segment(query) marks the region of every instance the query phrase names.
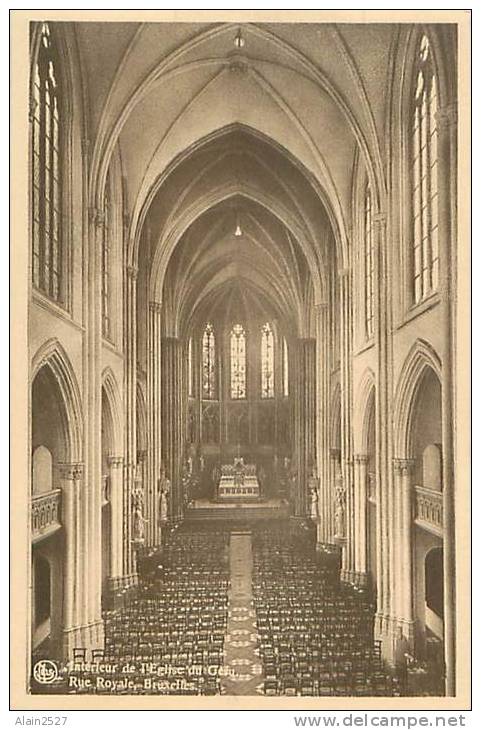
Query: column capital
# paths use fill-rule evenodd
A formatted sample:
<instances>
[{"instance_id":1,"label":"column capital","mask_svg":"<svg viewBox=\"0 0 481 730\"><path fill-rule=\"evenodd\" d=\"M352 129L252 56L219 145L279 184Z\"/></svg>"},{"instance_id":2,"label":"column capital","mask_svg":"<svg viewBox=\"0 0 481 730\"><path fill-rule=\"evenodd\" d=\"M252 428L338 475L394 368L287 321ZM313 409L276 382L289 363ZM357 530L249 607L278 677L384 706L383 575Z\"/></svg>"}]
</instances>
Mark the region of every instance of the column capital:
<instances>
[{"instance_id":1,"label":"column capital","mask_svg":"<svg viewBox=\"0 0 481 730\"><path fill-rule=\"evenodd\" d=\"M90 207L89 210L89 218L91 223L97 228L103 228L105 221L105 214L103 210L97 207Z\"/></svg>"},{"instance_id":2,"label":"column capital","mask_svg":"<svg viewBox=\"0 0 481 730\"><path fill-rule=\"evenodd\" d=\"M378 226L380 227L384 227L385 226L387 221L387 217L386 213L381 211L382 212L375 213L373 216L373 223Z\"/></svg>"},{"instance_id":3,"label":"column capital","mask_svg":"<svg viewBox=\"0 0 481 730\"><path fill-rule=\"evenodd\" d=\"M317 314L322 314L328 310L329 304L328 302L320 302L314 304L314 308Z\"/></svg>"},{"instance_id":4,"label":"column capital","mask_svg":"<svg viewBox=\"0 0 481 730\"><path fill-rule=\"evenodd\" d=\"M137 279L138 272L138 268L135 266L131 265L127 265L126 270L127 271L127 275L130 279L135 280Z\"/></svg>"},{"instance_id":5,"label":"column capital","mask_svg":"<svg viewBox=\"0 0 481 730\"><path fill-rule=\"evenodd\" d=\"M410 473L413 468L415 463L413 459L403 458L393 458L393 464L395 473L402 475L406 475Z\"/></svg>"},{"instance_id":6,"label":"column capital","mask_svg":"<svg viewBox=\"0 0 481 730\"><path fill-rule=\"evenodd\" d=\"M75 481L80 480L83 474L83 470L84 466L83 463L62 463L57 464L61 478L66 480Z\"/></svg>"},{"instance_id":7,"label":"column capital","mask_svg":"<svg viewBox=\"0 0 481 730\"><path fill-rule=\"evenodd\" d=\"M150 301L149 304L149 308L152 313L156 314L160 314L162 310L162 302Z\"/></svg>"},{"instance_id":8,"label":"column capital","mask_svg":"<svg viewBox=\"0 0 481 730\"><path fill-rule=\"evenodd\" d=\"M435 115L437 124L440 130L448 129L451 126L455 125L457 122L457 104L453 103L439 109Z\"/></svg>"},{"instance_id":9,"label":"column capital","mask_svg":"<svg viewBox=\"0 0 481 730\"><path fill-rule=\"evenodd\" d=\"M369 460L369 455L365 454L356 454L355 453L354 458L355 463L362 464L367 464Z\"/></svg>"},{"instance_id":10,"label":"column capital","mask_svg":"<svg viewBox=\"0 0 481 730\"><path fill-rule=\"evenodd\" d=\"M122 467L124 461L124 457L122 456L117 456L114 455L107 457L107 462L110 468L117 468Z\"/></svg>"}]
</instances>

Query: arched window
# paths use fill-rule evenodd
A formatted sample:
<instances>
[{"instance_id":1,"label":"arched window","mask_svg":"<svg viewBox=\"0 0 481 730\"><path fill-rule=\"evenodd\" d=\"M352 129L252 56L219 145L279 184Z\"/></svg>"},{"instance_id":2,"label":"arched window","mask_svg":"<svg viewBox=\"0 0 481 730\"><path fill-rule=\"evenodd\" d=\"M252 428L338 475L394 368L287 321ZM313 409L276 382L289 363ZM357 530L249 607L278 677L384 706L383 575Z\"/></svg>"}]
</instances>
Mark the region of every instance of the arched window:
<instances>
[{"instance_id":1,"label":"arched window","mask_svg":"<svg viewBox=\"0 0 481 730\"><path fill-rule=\"evenodd\" d=\"M288 347L287 342L285 338L283 338L283 396L288 398L289 394L289 368Z\"/></svg>"},{"instance_id":2,"label":"arched window","mask_svg":"<svg viewBox=\"0 0 481 730\"><path fill-rule=\"evenodd\" d=\"M244 328L239 324L235 324L231 331L230 341L231 399L241 399L246 398L246 337Z\"/></svg>"},{"instance_id":3,"label":"arched window","mask_svg":"<svg viewBox=\"0 0 481 730\"><path fill-rule=\"evenodd\" d=\"M216 396L216 366L215 359L216 355L215 348L215 336L212 324L208 323L205 327L202 344L202 393L204 399L214 399Z\"/></svg>"},{"instance_id":4,"label":"arched window","mask_svg":"<svg viewBox=\"0 0 481 730\"><path fill-rule=\"evenodd\" d=\"M31 111L32 159L32 276L34 285L54 300L60 302L63 298L61 221L62 217L61 208L61 135L64 124L62 117L61 92L57 58L55 47L48 24L43 22L42 27L38 54L34 69Z\"/></svg>"},{"instance_id":5,"label":"arched window","mask_svg":"<svg viewBox=\"0 0 481 730\"><path fill-rule=\"evenodd\" d=\"M262 326L261 343L261 398L270 398L274 397L274 344L273 333L270 324L267 323Z\"/></svg>"},{"instance_id":6,"label":"arched window","mask_svg":"<svg viewBox=\"0 0 481 730\"><path fill-rule=\"evenodd\" d=\"M187 359L188 375L188 396L192 398L194 390L193 377L193 346L192 337L190 337L188 343L188 355Z\"/></svg>"},{"instance_id":7,"label":"arched window","mask_svg":"<svg viewBox=\"0 0 481 730\"><path fill-rule=\"evenodd\" d=\"M411 137L412 210L412 286L414 303L420 303L438 289L439 264L438 237L437 134L436 114L438 106L436 77L430 45L426 35L422 35L418 47L412 96Z\"/></svg>"},{"instance_id":8,"label":"arched window","mask_svg":"<svg viewBox=\"0 0 481 730\"><path fill-rule=\"evenodd\" d=\"M109 177L107 177L105 188L103 204L103 212L104 216L103 225L102 250L102 332L104 337L110 338L111 334L111 312L110 314L111 303L111 211L110 190Z\"/></svg>"},{"instance_id":9,"label":"arched window","mask_svg":"<svg viewBox=\"0 0 481 730\"><path fill-rule=\"evenodd\" d=\"M363 238L364 240L364 315L366 338L371 338L373 334L374 320L374 272L373 237L372 210L372 199L370 187L368 183L365 188L364 203Z\"/></svg>"}]
</instances>

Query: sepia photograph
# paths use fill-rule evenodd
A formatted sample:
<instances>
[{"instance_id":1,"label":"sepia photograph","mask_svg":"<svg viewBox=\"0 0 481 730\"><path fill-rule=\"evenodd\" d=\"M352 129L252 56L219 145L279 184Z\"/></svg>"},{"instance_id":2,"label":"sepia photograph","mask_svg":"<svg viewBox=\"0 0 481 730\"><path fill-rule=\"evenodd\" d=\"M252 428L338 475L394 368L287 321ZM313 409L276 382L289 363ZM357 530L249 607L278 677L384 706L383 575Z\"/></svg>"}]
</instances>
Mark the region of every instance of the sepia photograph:
<instances>
[{"instance_id":1,"label":"sepia photograph","mask_svg":"<svg viewBox=\"0 0 481 730\"><path fill-rule=\"evenodd\" d=\"M469 419L470 11L11 11L12 213L12 479L11 483L12 703L30 708L229 708L358 707L468 707L470 700L470 424Z\"/></svg>"}]
</instances>

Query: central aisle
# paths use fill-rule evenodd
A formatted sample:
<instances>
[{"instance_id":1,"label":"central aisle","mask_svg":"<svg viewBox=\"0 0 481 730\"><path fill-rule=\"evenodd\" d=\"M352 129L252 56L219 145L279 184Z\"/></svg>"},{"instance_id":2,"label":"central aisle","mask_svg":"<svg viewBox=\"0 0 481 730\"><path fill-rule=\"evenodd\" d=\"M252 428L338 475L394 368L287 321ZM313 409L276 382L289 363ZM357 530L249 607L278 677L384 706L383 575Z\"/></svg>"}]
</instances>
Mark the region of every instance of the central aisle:
<instances>
[{"instance_id":1,"label":"central aisle","mask_svg":"<svg viewBox=\"0 0 481 730\"><path fill-rule=\"evenodd\" d=\"M251 695L263 693L262 668L259 658L258 638L252 592L252 574L253 564L251 531L232 531L230 538L229 556L231 585L228 598L228 608L227 631L224 645L225 653L224 666L226 673L221 682L222 694L233 695Z\"/></svg>"}]
</instances>

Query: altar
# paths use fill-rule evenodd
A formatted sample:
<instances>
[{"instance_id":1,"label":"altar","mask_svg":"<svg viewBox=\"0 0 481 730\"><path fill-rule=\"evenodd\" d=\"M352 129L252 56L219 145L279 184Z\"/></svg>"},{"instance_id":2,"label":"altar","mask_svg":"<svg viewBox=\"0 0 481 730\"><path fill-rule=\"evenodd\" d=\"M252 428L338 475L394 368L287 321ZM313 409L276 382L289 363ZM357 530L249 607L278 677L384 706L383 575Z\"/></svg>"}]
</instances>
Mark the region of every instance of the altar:
<instances>
[{"instance_id":1,"label":"altar","mask_svg":"<svg viewBox=\"0 0 481 730\"><path fill-rule=\"evenodd\" d=\"M223 501L238 501L256 499L260 499L260 490L255 464L244 464L243 457L236 457L233 464L226 464L221 466L221 470L220 479L217 488L217 499Z\"/></svg>"}]
</instances>

